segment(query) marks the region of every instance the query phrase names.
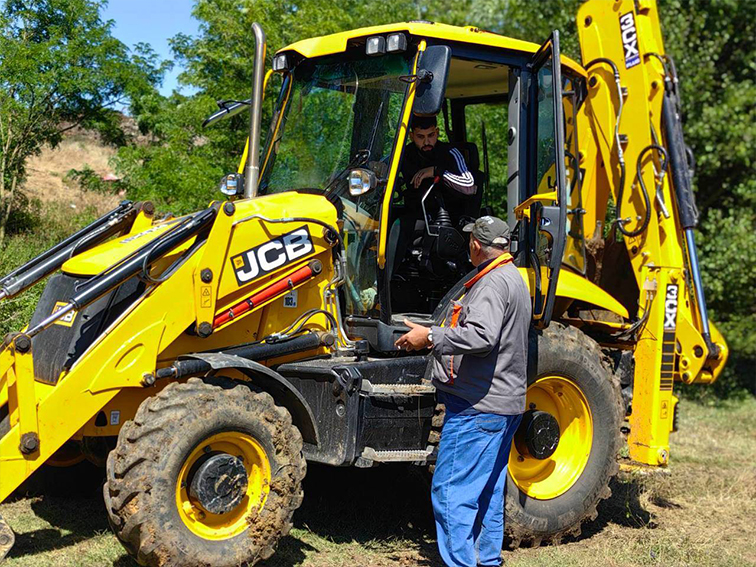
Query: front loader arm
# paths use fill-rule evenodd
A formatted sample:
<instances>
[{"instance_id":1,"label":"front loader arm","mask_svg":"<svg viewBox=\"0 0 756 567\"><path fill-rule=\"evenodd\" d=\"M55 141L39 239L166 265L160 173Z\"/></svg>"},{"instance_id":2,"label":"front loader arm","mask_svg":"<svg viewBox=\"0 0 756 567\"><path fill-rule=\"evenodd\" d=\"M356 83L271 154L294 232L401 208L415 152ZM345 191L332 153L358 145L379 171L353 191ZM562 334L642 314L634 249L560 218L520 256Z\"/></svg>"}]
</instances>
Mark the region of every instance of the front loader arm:
<instances>
[{"instance_id":1,"label":"front loader arm","mask_svg":"<svg viewBox=\"0 0 756 567\"><path fill-rule=\"evenodd\" d=\"M89 277L81 277L64 306L30 325L25 331L8 336L0 357L0 408L5 406L7 417L0 424L0 503L66 442L87 428L101 411L118 402L119 393L143 392L142 399L154 393L143 389L164 386L165 380L181 378L171 364L184 355L225 350L238 345L258 345L255 354L259 359L262 339L280 332L309 333L319 340L303 343L297 356L327 353L332 344L324 331L338 332L338 312L328 306L337 280L332 259L338 238L331 234L336 223L336 209L320 196L278 195L226 204L215 203L207 209L169 223L159 223L144 231L106 244L74 259L62 269L94 267L120 250L129 252L122 259ZM84 318L86 308L136 277L143 283L143 289L74 361L51 380L35 371L35 355L51 350L44 332L62 323L67 311ZM297 293L300 311L279 310L276 303L287 293ZM287 214L295 200L310 211L310 218L291 217ZM109 434L117 434L121 421L107 425ZM133 418L133 411L116 411L123 420ZM292 349L278 349L271 358L279 358Z\"/></svg>"},{"instance_id":2,"label":"front loader arm","mask_svg":"<svg viewBox=\"0 0 756 567\"><path fill-rule=\"evenodd\" d=\"M112 398L124 388L144 386L144 376L154 371L158 348L166 330L166 320L180 316L170 298L177 297L176 286L181 285L185 273L191 274L192 264L183 263L177 266L175 277L148 288L97 341L93 347L80 358L56 386L35 380L34 361L35 345L45 345L32 339L73 311L79 311L142 270L210 225L218 207L202 212L176 226L109 269L88 280L68 301L66 305L23 332L10 335L6 338L4 350L0 354L0 386L8 405L9 430L0 432L0 502L5 498L69 439ZM187 318L192 316L191 304L187 303Z\"/></svg>"},{"instance_id":3,"label":"front loader arm","mask_svg":"<svg viewBox=\"0 0 756 567\"><path fill-rule=\"evenodd\" d=\"M582 158L594 161L584 167L591 172L583 186L584 222L589 235L593 228L600 234L610 199L615 203L616 220L613 227L625 243L638 292L638 337L635 348L635 376L630 441L631 458L652 465L666 464L669 452L668 435L673 425L673 410L677 400L672 394L673 381L711 383L720 375L727 358L727 345L716 327L709 323L698 268L693 231L697 217L690 186L690 174L682 145L678 102L675 98L677 79L672 61L664 52L657 8L654 0L588 1L579 10L577 20L583 63L587 71L586 100L578 117Z\"/></svg>"}]
</instances>

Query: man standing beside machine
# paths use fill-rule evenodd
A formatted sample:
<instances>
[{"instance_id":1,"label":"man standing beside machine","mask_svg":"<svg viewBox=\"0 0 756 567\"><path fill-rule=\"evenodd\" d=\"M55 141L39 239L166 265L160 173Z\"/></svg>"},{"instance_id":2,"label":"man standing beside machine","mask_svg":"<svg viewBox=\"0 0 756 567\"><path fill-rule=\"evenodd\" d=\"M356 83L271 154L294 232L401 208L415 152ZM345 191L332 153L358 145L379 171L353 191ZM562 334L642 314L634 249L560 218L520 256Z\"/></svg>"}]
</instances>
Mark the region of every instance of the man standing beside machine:
<instances>
[{"instance_id":1,"label":"man standing beside machine","mask_svg":"<svg viewBox=\"0 0 756 567\"><path fill-rule=\"evenodd\" d=\"M525 411L527 372L528 334L531 317L531 301L529 291L508 253L510 233L508 225L496 217L484 216L463 228L471 234L469 247L471 260L479 271L465 283L465 294L458 302L454 302L443 326L424 327L405 320L410 331L397 340L396 346L408 350L431 348L434 384L446 411L433 481L432 496L439 550L446 565L453 567L499 566L504 532L504 505L507 465L512 439Z\"/></svg>"}]
</instances>

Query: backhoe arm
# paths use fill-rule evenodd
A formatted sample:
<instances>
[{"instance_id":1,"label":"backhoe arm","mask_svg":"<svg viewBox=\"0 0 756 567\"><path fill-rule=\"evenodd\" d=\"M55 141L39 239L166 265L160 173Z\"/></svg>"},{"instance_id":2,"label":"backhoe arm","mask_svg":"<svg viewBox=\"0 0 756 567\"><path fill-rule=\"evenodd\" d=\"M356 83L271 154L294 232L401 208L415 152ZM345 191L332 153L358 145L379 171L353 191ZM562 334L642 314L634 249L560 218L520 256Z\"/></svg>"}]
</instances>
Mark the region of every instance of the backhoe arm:
<instances>
[{"instance_id":1,"label":"backhoe arm","mask_svg":"<svg viewBox=\"0 0 756 567\"><path fill-rule=\"evenodd\" d=\"M646 464L665 465L668 458L668 435L673 426L673 411L677 400L672 394L673 381L710 383L717 378L727 358L727 346L717 328L709 323L700 275L693 231L698 219L691 186L692 171L681 128L677 77L673 61L664 51L657 8L654 0L590 0L579 9L577 21L583 62L588 74L585 102L577 119L582 138L581 152L586 169L594 171L583 186L584 220L588 235L594 229L600 232L611 199L615 204L612 230L623 235L638 292L638 339L635 345L635 373L630 442L631 457ZM604 270L613 269L604 257Z\"/></svg>"}]
</instances>

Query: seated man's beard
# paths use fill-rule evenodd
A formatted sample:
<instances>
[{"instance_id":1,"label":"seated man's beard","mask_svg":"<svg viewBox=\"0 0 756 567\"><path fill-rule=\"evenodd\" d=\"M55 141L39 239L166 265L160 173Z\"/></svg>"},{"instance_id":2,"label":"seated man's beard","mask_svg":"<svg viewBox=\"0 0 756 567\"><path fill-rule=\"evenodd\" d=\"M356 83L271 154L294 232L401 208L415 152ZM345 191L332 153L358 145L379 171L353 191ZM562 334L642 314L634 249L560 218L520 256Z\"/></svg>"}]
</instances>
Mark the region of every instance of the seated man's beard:
<instances>
[{"instance_id":1,"label":"seated man's beard","mask_svg":"<svg viewBox=\"0 0 756 567\"><path fill-rule=\"evenodd\" d=\"M433 145L425 145L422 147L422 151L426 152L431 151L435 148L434 147Z\"/></svg>"}]
</instances>

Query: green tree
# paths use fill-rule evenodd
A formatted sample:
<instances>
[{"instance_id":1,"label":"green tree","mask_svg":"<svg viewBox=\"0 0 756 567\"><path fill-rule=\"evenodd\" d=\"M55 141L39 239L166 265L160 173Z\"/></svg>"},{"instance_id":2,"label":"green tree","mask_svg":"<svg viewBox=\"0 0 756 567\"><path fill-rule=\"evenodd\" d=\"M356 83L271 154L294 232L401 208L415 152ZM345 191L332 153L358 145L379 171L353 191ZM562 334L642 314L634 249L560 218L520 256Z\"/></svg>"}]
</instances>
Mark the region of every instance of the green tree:
<instances>
[{"instance_id":1,"label":"green tree","mask_svg":"<svg viewBox=\"0 0 756 567\"><path fill-rule=\"evenodd\" d=\"M160 70L153 66L154 56L146 46L139 46L133 59L125 46L111 35L112 22L102 22L99 13L102 3L92 0L5 0L0 7L0 244L4 241L9 215L18 204L28 158L38 153L44 144L57 145L64 132L78 125L97 128L112 139L122 135L119 126L119 115L111 106L125 101L129 90L142 89L160 79Z\"/></svg>"}]
</instances>

